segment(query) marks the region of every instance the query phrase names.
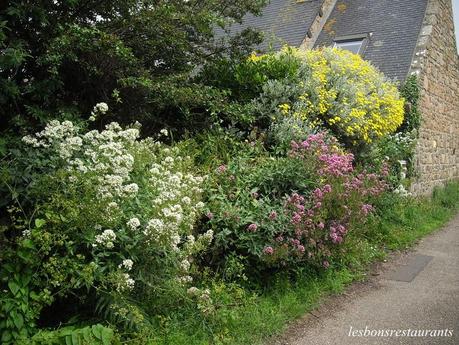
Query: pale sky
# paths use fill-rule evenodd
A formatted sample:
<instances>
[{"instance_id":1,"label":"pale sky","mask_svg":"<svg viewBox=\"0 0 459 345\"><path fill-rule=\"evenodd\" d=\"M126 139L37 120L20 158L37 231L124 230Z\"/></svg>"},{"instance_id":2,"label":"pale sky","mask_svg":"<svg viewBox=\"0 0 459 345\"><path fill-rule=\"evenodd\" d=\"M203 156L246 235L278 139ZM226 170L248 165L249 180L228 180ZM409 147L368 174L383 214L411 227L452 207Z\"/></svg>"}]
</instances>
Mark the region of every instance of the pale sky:
<instances>
[{"instance_id":1,"label":"pale sky","mask_svg":"<svg viewBox=\"0 0 459 345\"><path fill-rule=\"evenodd\" d=\"M456 34L456 42L458 46L458 54L459 52L459 0L452 0L453 5L454 21L455 28Z\"/></svg>"}]
</instances>

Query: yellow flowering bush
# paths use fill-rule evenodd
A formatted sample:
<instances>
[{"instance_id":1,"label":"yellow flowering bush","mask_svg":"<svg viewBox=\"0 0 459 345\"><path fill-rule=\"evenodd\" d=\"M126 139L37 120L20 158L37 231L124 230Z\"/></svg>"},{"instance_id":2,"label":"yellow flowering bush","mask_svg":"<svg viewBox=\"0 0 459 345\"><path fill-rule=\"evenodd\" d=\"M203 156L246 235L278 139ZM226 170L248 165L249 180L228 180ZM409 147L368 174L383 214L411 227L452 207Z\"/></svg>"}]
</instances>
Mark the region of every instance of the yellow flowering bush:
<instances>
[{"instance_id":1,"label":"yellow flowering bush","mask_svg":"<svg viewBox=\"0 0 459 345\"><path fill-rule=\"evenodd\" d=\"M282 80L282 83L295 83L292 94L273 97L276 92L270 92L269 87L264 88L265 95L260 96L261 102L265 102L263 98L283 100L277 105L276 113L282 116L291 116L311 123L329 128L337 136L351 144L370 143L395 131L403 123L404 111L404 99L400 97L397 86L386 79L382 73L358 55L344 50L328 48L317 50L310 50L304 51L288 47L271 56L284 60L286 56L296 59L300 62L295 77ZM285 96L289 98L289 102L285 102ZM251 59L252 64L258 61Z\"/></svg>"}]
</instances>

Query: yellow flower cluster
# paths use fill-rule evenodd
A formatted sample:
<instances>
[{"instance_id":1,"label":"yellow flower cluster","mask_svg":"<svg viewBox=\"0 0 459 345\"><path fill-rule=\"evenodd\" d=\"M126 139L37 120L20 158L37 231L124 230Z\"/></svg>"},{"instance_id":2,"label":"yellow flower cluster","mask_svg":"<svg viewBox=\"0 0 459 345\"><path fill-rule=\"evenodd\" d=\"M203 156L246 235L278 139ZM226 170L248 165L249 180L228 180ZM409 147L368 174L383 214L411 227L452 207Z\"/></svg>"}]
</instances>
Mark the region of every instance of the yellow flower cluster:
<instances>
[{"instance_id":1,"label":"yellow flower cluster","mask_svg":"<svg viewBox=\"0 0 459 345\"><path fill-rule=\"evenodd\" d=\"M253 52L249 55L248 60L248 61L253 62L257 62L261 60L266 56L264 55L259 55L254 52Z\"/></svg>"},{"instance_id":2,"label":"yellow flower cluster","mask_svg":"<svg viewBox=\"0 0 459 345\"><path fill-rule=\"evenodd\" d=\"M278 106L280 110L281 113L285 115L286 113L287 115L290 109L291 108L289 104L285 103L283 104L282 104Z\"/></svg>"},{"instance_id":3,"label":"yellow flower cluster","mask_svg":"<svg viewBox=\"0 0 459 345\"><path fill-rule=\"evenodd\" d=\"M383 74L368 62L363 60L360 56L344 50L327 48L318 50L311 50L303 51L289 47L284 49L277 55L291 54L302 62L299 71L300 86L304 92L291 107L292 109L291 115L308 121L320 121L342 136L346 136L354 141L363 141L369 143L375 139L389 134L395 131L403 121L404 113L404 99L400 97L396 85L386 80ZM283 114L290 112L290 107L278 106Z\"/></svg>"}]
</instances>

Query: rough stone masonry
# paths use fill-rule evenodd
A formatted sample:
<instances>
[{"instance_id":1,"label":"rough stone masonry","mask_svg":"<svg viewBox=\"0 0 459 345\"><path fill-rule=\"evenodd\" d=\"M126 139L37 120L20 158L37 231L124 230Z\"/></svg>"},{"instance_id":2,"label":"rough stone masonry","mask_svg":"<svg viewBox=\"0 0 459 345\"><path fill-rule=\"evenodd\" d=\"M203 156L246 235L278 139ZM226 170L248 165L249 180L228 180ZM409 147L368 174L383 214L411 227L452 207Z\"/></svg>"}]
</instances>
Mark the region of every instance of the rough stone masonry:
<instances>
[{"instance_id":1,"label":"rough stone masonry","mask_svg":"<svg viewBox=\"0 0 459 345\"><path fill-rule=\"evenodd\" d=\"M422 115L422 121L416 153L416 164L418 176L412 187L412 192L419 194L430 194L434 187L450 180L459 178L459 59L456 48L451 0L429 0L424 19L410 73L418 73L421 90L420 108Z\"/></svg>"}]
</instances>

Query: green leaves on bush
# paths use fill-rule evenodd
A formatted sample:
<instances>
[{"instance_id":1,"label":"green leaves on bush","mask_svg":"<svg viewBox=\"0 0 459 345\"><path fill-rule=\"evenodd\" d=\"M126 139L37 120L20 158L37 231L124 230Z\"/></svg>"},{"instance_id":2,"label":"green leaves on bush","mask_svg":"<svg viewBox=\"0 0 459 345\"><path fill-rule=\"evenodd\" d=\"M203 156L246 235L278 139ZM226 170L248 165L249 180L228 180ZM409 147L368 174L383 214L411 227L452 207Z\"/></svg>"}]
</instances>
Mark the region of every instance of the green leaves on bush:
<instances>
[{"instance_id":1,"label":"green leaves on bush","mask_svg":"<svg viewBox=\"0 0 459 345\"><path fill-rule=\"evenodd\" d=\"M100 324L80 328L69 326L53 331L40 331L30 339L24 342L19 342L19 345L88 345L115 345L122 344L112 328L107 327Z\"/></svg>"}]
</instances>

